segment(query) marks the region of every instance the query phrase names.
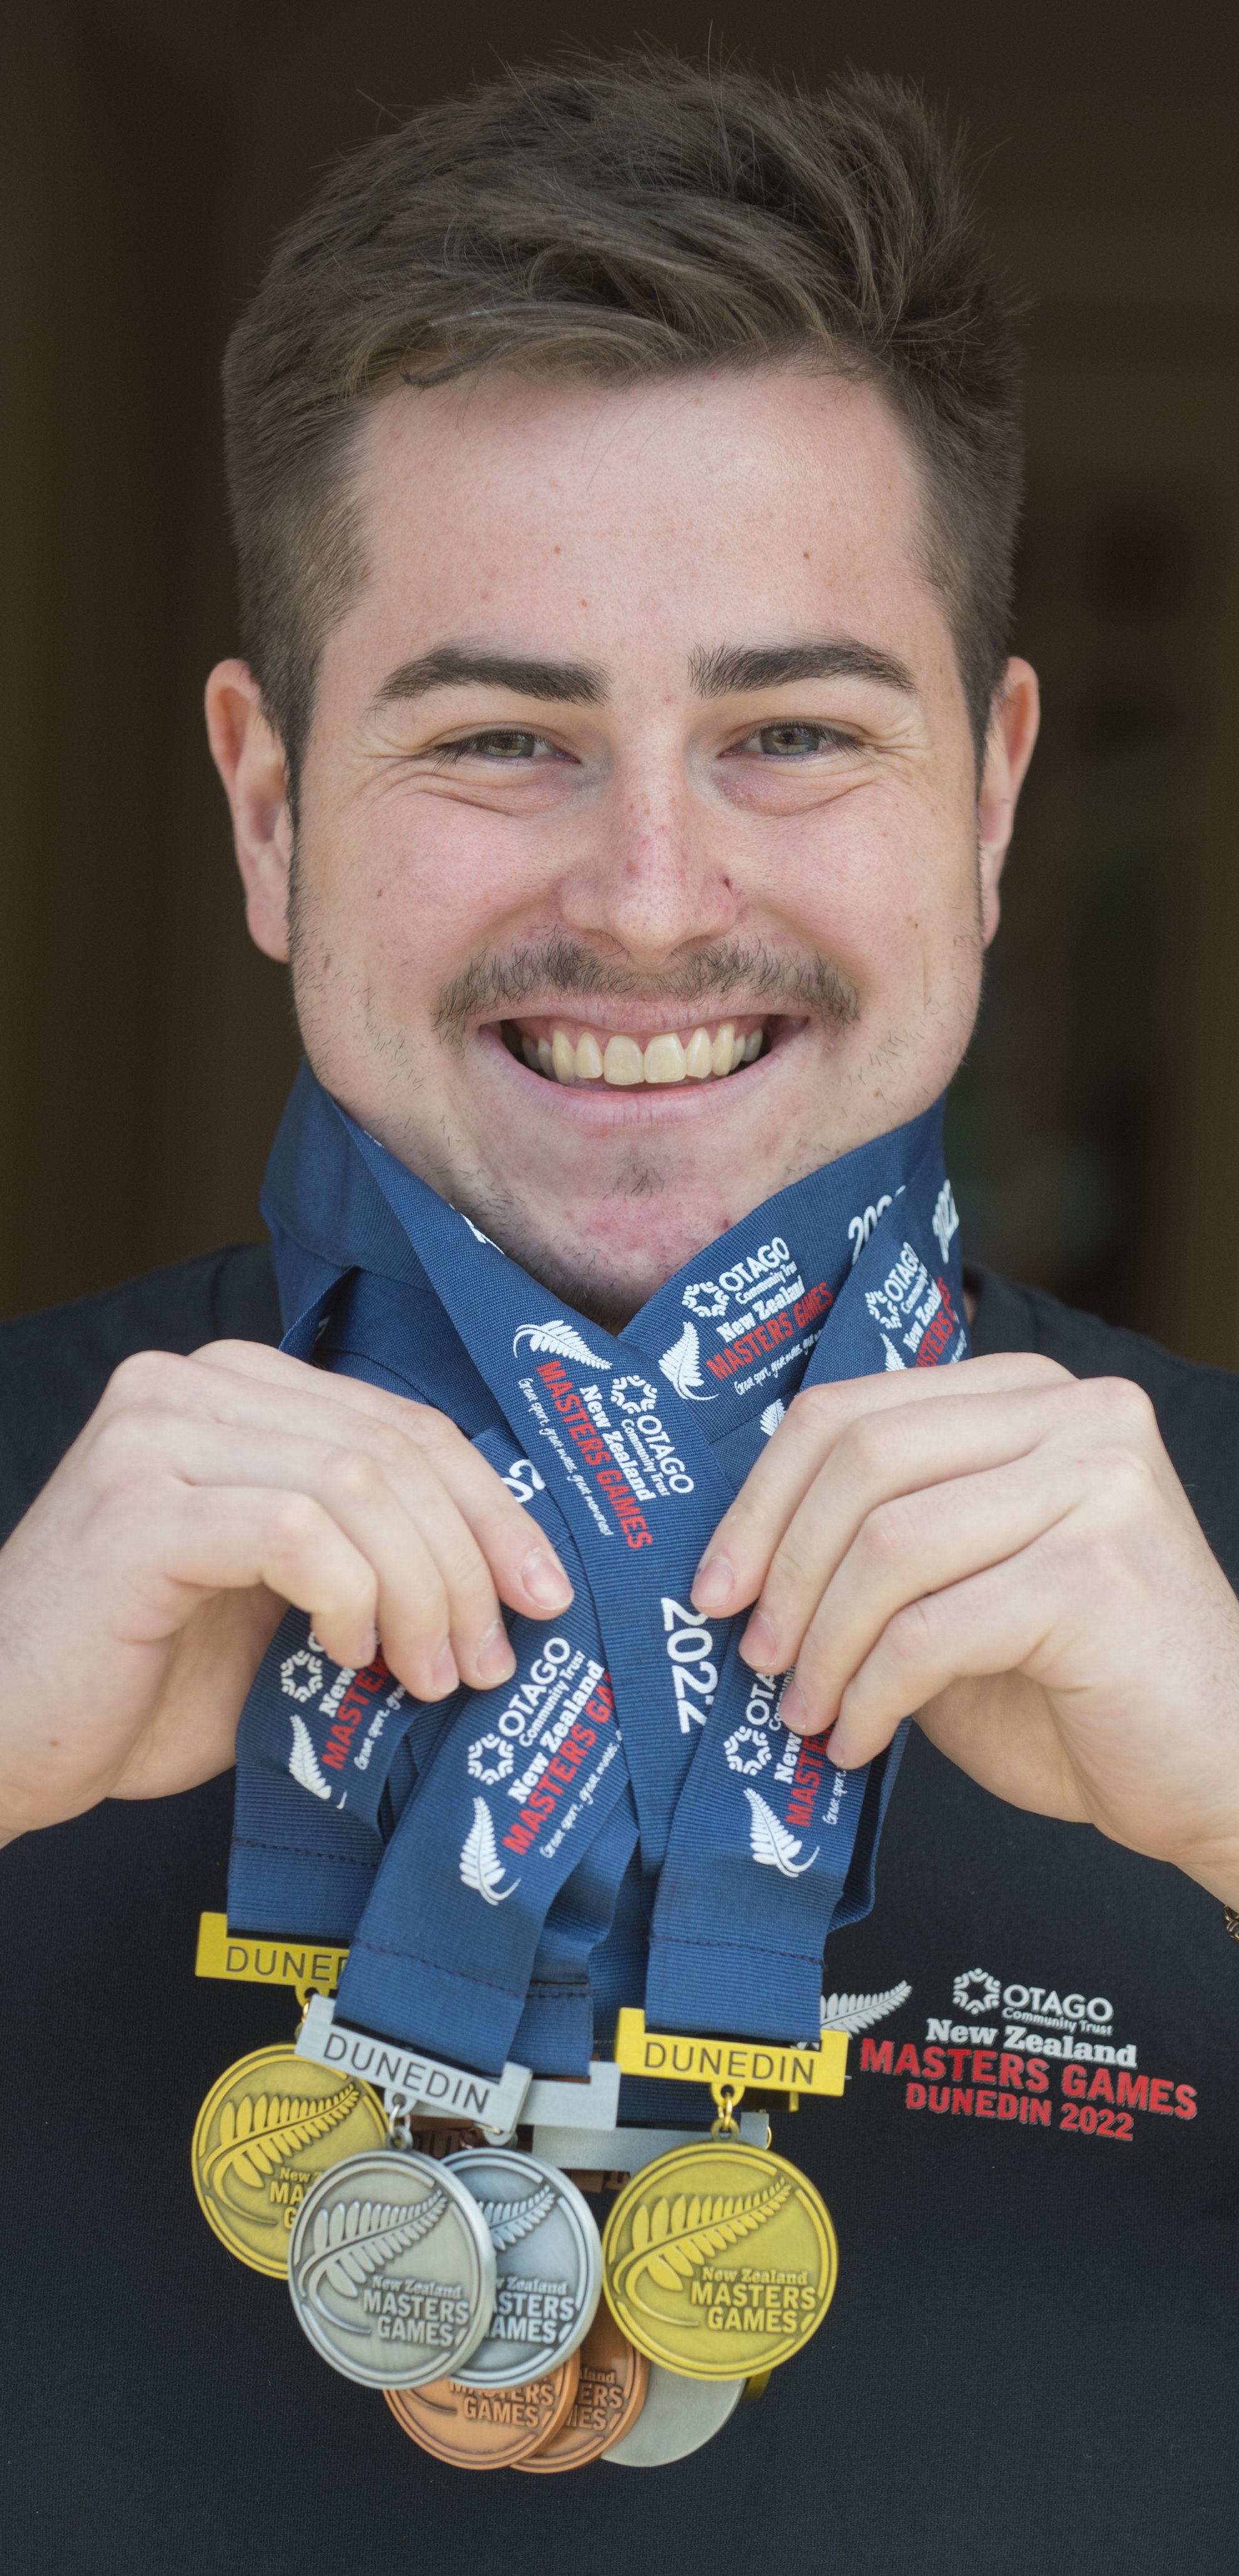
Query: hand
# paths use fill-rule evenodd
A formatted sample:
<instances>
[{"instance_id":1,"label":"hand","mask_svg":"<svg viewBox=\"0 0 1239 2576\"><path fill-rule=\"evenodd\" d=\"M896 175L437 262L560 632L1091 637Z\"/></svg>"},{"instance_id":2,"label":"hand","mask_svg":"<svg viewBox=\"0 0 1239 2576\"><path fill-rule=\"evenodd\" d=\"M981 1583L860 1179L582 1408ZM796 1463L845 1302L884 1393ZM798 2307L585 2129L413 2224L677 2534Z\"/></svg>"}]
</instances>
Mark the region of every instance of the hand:
<instances>
[{"instance_id":1,"label":"hand","mask_svg":"<svg viewBox=\"0 0 1239 2576\"><path fill-rule=\"evenodd\" d=\"M691 1597L705 1615L755 1606L740 1651L763 1672L797 1667L780 1704L785 1723L803 1734L825 1731L832 1760L845 1769L872 1759L911 1710L939 1747L994 1794L1048 1815L1091 1823L1131 1849L1173 1861L1229 1903L1239 1904L1239 1606L1190 1509L1143 1391L1125 1380L1077 1381L1047 1358L1017 1353L812 1388L797 1397L707 1548Z\"/></svg>"},{"instance_id":2,"label":"hand","mask_svg":"<svg viewBox=\"0 0 1239 2576\"><path fill-rule=\"evenodd\" d=\"M76 1814L107 1795L152 1797L191 1787L231 1764L240 1709L258 1663L288 1602L308 1612L327 1653L341 1664L365 1665L381 1640L390 1669L420 1699L444 1698L459 1682L494 1687L516 1669L499 1604L538 1618L564 1611L573 1590L549 1542L462 1434L439 1412L247 1342L211 1344L190 1358L146 1352L117 1369L95 1414L0 1554L0 1839Z\"/></svg>"}]
</instances>

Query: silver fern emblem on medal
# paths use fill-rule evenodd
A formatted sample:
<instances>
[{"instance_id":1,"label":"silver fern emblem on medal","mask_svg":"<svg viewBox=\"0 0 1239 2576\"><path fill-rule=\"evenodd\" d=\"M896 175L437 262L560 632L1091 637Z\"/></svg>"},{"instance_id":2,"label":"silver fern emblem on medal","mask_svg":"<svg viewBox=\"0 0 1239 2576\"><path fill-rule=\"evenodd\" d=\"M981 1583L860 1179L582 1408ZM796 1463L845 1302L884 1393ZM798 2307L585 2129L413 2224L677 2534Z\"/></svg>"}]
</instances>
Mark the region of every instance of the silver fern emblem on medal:
<instances>
[{"instance_id":1,"label":"silver fern emblem on medal","mask_svg":"<svg viewBox=\"0 0 1239 2576\"><path fill-rule=\"evenodd\" d=\"M489 2326L494 2304L496 2261L493 2244L474 2197L444 2166L416 2153L382 2146L349 2158L321 2176L302 2203L291 2236L288 2289L299 2323L320 2354L343 2374L369 2387L409 2387L452 2374L471 2357Z\"/></svg>"},{"instance_id":2,"label":"silver fern emblem on medal","mask_svg":"<svg viewBox=\"0 0 1239 2576\"><path fill-rule=\"evenodd\" d=\"M517 1890L519 1879L505 1888L501 1883L507 1871L499 1858L492 1819L486 1800L477 1795L474 1800L474 1821L465 1839L460 1856L460 1876L465 1887L482 1897L488 1905L497 1905Z\"/></svg>"},{"instance_id":3,"label":"silver fern emblem on medal","mask_svg":"<svg viewBox=\"0 0 1239 2576\"><path fill-rule=\"evenodd\" d=\"M816 1847L807 1860L800 1861L802 1842L791 1833L756 1790L748 1786L743 1792L751 1808L750 1844L752 1860L762 1865L775 1867L785 1877L794 1878L808 1870L817 1858L820 1846Z\"/></svg>"}]
</instances>

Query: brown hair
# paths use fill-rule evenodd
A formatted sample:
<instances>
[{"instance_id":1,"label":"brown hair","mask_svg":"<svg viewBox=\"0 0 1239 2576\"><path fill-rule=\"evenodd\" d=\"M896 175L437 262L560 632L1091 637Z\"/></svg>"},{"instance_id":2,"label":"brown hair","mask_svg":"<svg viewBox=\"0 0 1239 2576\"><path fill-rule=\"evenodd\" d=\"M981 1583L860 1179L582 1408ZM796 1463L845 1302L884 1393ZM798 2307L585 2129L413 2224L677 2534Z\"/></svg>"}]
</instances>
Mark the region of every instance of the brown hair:
<instances>
[{"instance_id":1,"label":"brown hair","mask_svg":"<svg viewBox=\"0 0 1239 2576\"><path fill-rule=\"evenodd\" d=\"M1018 365L1007 305L990 272L960 167L960 144L947 142L917 95L903 84L861 77L824 96L790 96L755 76L645 57L598 68L515 74L425 112L347 160L280 244L258 295L231 337L224 368L227 466L240 570L244 644L295 779L312 720L316 667L325 634L350 601L360 538L348 450L366 406L399 383L436 384L482 366L630 381L718 363L746 366L802 355L874 382L906 425L922 467L928 504L926 569L945 598L979 755L1007 645L1013 552L1021 483Z\"/></svg>"}]
</instances>

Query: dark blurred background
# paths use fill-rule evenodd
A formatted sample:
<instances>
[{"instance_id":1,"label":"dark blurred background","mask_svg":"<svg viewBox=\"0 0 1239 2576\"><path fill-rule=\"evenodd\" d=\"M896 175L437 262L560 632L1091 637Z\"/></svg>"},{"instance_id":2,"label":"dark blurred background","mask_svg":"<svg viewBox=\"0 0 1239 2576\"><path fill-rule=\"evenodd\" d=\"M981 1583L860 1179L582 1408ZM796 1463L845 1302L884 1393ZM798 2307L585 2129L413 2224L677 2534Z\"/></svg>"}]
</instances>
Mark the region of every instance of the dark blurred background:
<instances>
[{"instance_id":1,"label":"dark blurred background","mask_svg":"<svg viewBox=\"0 0 1239 2576\"><path fill-rule=\"evenodd\" d=\"M1031 470L1016 640L1042 671L1047 719L1010 866L1007 908L980 1029L952 1109L952 1162L970 1251L1201 1357L1239 1365L1239 1007L1239 920L1232 740L1239 675L1239 141L1239 15L1233 7L1045 0L1032 12L981 0L849 0L810 12L779 0L723 18L667 4L636 21L606 5L577 20L530 0L442 17L405 0L6 0L1 24L7 397L3 427L5 817L0 1032L0 1312L79 1294L141 1268L257 1231L256 1186L296 1053L282 976L246 945L224 811L201 736L204 671L236 642L218 440L218 355L273 240L338 155L391 120L504 64L586 44L603 54L644 34L698 56L723 49L811 86L851 63L908 75L969 127L983 203L1004 263L1032 295L1027 342Z\"/></svg>"}]
</instances>

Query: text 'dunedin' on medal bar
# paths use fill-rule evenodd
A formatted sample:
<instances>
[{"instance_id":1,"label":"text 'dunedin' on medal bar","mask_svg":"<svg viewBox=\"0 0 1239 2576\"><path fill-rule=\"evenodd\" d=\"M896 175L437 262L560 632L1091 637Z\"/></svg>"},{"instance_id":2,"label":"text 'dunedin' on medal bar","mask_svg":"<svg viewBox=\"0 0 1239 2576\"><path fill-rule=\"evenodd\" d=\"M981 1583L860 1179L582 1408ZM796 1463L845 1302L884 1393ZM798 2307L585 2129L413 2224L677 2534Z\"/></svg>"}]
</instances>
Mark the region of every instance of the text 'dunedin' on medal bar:
<instances>
[{"instance_id":1,"label":"text 'dunedin' on medal bar","mask_svg":"<svg viewBox=\"0 0 1239 2576\"><path fill-rule=\"evenodd\" d=\"M230 1934L225 1913L203 1912L200 1917L195 1972L199 1977L331 1991L337 1985L348 1955L348 1948L300 1939Z\"/></svg>"},{"instance_id":2,"label":"text 'dunedin' on medal bar","mask_svg":"<svg viewBox=\"0 0 1239 2576\"><path fill-rule=\"evenodd\" d=\"M500 2076L491 2078L433 2059L421 2052L353 2029L335 2020L332 2005L324 1996L312 1996L295 2044L297 2054L355 2076L383 2094L403 2096L409 2108L451 2114L461 2120L506 2133L515 2126L531 2082L531 2070L509 2060Z\"/></svg>"},{"instance_id":3,"label":"text 'dunedin' on medal bar","mask_svg":"<svg viewBox=\"0 0 1239 2576\"><path fill-rule=\"evenodd\" d=\"M618 2013L614 2057L624 2075L698 2081L729 2090L736 2101L748 2086L791 2094L841 2095L844 2089L847 2057L847 2033L824 2029L816 2046L798 2046L700 2037L647 2030L642 2009L625 2007Z\"/></svg>"}]
</instances>

